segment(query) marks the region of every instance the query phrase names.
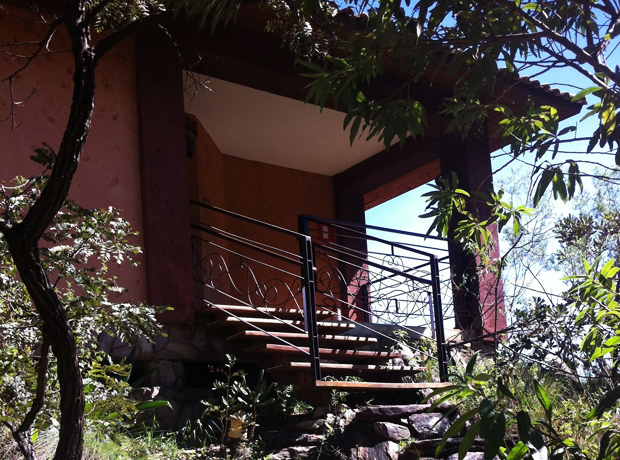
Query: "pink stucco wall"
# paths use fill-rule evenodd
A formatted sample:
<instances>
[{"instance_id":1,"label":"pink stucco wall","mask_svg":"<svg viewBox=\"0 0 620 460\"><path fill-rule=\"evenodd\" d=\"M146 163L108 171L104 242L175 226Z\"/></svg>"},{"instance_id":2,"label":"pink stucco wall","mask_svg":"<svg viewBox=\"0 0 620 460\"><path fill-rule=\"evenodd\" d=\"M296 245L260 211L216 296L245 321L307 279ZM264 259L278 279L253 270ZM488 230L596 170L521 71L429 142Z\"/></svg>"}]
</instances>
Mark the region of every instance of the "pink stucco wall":
<instances>
[{"instance_id":1,"label":"pink stucco wall","mask_svg":"<svg viewBox=\"0 0 620 460\"><path fill-rule=\"evenodd\" d=\"M133 42L128 39L101 60L97 73L95 109L91 130L81 162L69 196L84 207L104 207L113 206L123 210L123 217L130 221L134 229L142 234L142 213L138 134L138 120L136 104L136 86ZM44 142L57 150L67 120L71 101L73 62L71 52L58 52L37 58L14 80L14 95L17 100L22 100L35 90L31 98L15 111L16 130L12 130L10 119L0 124L0 181L6 182L18 175L27 176L41 169L29 159L35 148ZM42 30L24 10L14 9L8 13L0 10L0 43L15 43L31 41L41 34ZM115 268L115 274L119 276L119 284L129 289L128 298L142 300L146 299L144 266L135 268L128 265ZM0 50L0 81L25 62L6 53L31 53L32 47L2 46ZM10 108L9 86L7 81L0 83L0 121L8 116ZM50 50L61 50L68 48L68 41L61 32L51 41ZM143 246L142 235L133 242Z\"/></svg>"}]
</instances>

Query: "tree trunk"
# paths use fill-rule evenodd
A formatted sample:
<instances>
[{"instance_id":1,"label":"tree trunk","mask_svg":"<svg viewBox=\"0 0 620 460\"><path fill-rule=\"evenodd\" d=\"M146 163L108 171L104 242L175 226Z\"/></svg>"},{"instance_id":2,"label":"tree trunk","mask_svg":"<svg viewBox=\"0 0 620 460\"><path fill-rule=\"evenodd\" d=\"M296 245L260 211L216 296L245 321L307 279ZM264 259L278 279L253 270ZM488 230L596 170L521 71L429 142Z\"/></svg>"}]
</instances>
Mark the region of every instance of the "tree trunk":
<instances>
[{"instance_id":1,"label":"tree trunk","mask_svg":"<svg viewBox=\"0 0 620 460\"><path fill-rule=\"evenodd\" d=\"M83 385L75 339L63 307L42 267L37 248L24 246L24 240L18 232L11 231L5 236L15 264L37 310L43 321L43 334L50 344L53 352L57 359L60 390L60 426L59 441L54 460L81 460L83 447L84 407Z\"/></svg>"},{"instance_id":2,"label":"tree trunk","mask_svg":"<svg viewBox=\"0 0 620 460\"><path fill-rule=\"evenodd\" d=\"M59 440L54 460L81 460L83 448L84 406L83 384L79 363L79 355L74 336L62 305L41 263L38 245L41 237L63 205L68 195L90 128L94 106L95 72L96 62L92 48L89 26L86 22L85 0L69 0L64 21L71 39L75 66L73 96L69 119L48 182L22 222L3 230L12 257L22 280L43 323L43 335L48 341L57 360L60 391L60 425Z\"/></svg>"}]
</instances>

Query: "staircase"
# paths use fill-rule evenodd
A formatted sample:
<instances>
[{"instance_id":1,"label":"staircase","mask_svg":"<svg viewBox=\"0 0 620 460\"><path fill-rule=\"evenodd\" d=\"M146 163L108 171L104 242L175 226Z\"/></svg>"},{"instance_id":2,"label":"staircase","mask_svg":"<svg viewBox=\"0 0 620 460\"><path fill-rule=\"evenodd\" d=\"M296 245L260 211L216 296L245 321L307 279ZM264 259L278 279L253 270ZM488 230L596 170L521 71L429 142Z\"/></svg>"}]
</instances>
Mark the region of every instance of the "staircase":
<instances>
[{"instance_id":1,"label":"staircase","mask_svg":"<svg viewBox=\"0 0 620 460\"><path fill-rule=\"evenodd\" d=\"M400 352L390 350L394 337L374 328L367 320L375 313L383 320L401 315L404 295L401 281L394 283L400 277L432 288L436 304L430 315L438 341L440 372L445 374L445 354L438 287L419 275L419 269L398 267L375 261L367 249L363 251L274 226L207 205L191 202L196 209L192 223L194 231L194 271L198 298L202 305L196 312L196 320L206 325L211 335L223 338L226 348L243 360L255 363L274 379L285 384L293 384L298 394L311 403L324 403L332 389L344 391L398 391L440 387L448 384L441 382L412 382L412 377L427 369L405 364ZM386 301L372 283L377 280L394 295L391 308L380 309L379 304ZM242 227L238 222L260 228L253 235L267 236L260 241L227 229ZM348 227L338 229L340 241L346 232L361 233ZM404 325L402 329L411 335L412 327ZM301 226L311 233L307 219ZM422 299L429 299L430 293L423 291ZM271 233L278 235L269 239Z\"/></svg>"}]
</instances>

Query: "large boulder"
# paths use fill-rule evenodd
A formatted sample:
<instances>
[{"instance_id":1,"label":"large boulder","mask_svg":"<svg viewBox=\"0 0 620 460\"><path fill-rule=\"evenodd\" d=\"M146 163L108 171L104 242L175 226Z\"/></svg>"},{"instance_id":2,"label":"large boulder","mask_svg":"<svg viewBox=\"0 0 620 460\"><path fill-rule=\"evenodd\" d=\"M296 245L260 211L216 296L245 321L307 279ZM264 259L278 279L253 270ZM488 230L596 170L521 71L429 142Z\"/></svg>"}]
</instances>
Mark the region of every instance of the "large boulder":
<instances>
[{"instance_id":1,"label":"large boulder","mask_svg":"<svg viewBox=\"0 0 620 460\"><path fill-rule=\"evenodd\" d=\"M356 420L371 422L378 421L391 421L403 419L413 414L425 413L430 409L430 404L412 404L408 405L385 405L369 406L358 410L356 416ZM446 413L454 407L447 404L441 404L434 409L435 412Z\"/></svg>"},{"instance_id":2,"label":"large boulder","mask_svg":"<svg viewBox=\"0 0 620 460\"><path fill-rule=\"evenodd\" d=\"M410 429L413 436L418 439L425 439L442 438L451 425L450 419L445 414L435 413L420 413L410 415L408 419Z\"/></svg>"},{"instance_id":3,"label":"large boulder","mask_svg":"<svg viewBox=\"0 0 620 460\"><path fill-rule=\"evenodd\" d=\"M386 441L372 446L360 446L350 449L350 460L398 460L401 449L397 443L390 441Z\"/></svg>"},{"instance_id":4,"label":"large boulder","mask_svg":"<svg viewBox=\"0 0 620 460\"><path fill-rule=\"evenodd\" d=\"M388 422L375 422L373 426L374 430L377 434L383 438L388 440L397 442L403 440L409 439L411 436L410 432L408 428L394 423Z\"/></svg>"}]
</instances>

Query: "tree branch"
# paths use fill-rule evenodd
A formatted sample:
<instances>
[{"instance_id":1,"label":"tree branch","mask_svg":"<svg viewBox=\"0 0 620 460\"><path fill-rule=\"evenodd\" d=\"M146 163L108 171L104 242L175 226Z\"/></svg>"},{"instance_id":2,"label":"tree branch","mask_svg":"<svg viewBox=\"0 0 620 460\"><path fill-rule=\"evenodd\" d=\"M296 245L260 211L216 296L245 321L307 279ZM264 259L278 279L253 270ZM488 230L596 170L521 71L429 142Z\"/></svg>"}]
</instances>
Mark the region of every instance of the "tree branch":
<instances>
[{"instance_id":1,"label":"tree branch","mask_svg":"<svg viewBox=\"0 0 620 460\"><path fill-rule=\"evenodd\" d=\"M106 36L94 46L94 53L95 65L101 57L118 43L124 39L135 34L140 31L146 28L160 24L165 21L173 18L173 13L170 11L163 11L165 12L156 13L146 16L135 21L120 28Z\"/></svg>"},{"instance_id":2,"label":"tree branch","mask_svg":"<svg viewBox=\"0 0 620 460\"><path fill-rule=\"evenodd\" d=\"M603 74L616 84L620 86L620 77L607 66L599 62L597 58L584 50L567 38L550 29L547 25L531 15L525 12L513 3L507 0L498 0L498 2L506 7L511 11L543 32L546 37L555 42L561 45L566 49L574 54L578 61L586 63L591 66L594 70ZM568 61L573 68L578 69L580 66L571 61Z\"/></svg>"},{"instance_id":3,"label":"tree branch","mask_svg":"<svg viewBox=\"0 0 620 460\"><path fill-rule=\"evenodd\" d=\"M44 337L41 349L41 355L37 367L37 387L36 396L28 413L17 430L25 432L29 431L37 417L45 402L46 397L47 377L47 373L49 361L49 341Z\"/></svg>"},{"instance_id":4,"label":"tree branch","mask_svg":"<svg viewBox=\"0 0 620 460\"><path fill-rule=\"evenodd\" d=\"M17 69L8 76L1 80L0 82L10 81L19 73L26 69L35 58L39 56L42 49L48 47L51 40L57 28L62 24L64 20L64 16L61 16L51 23L50 28L46 35L44 39L38 42L38 46L37 50L28 57L26 62L21 67Z\"/></svg>"},{"instance_id":5,"label":"tree branch","mask_svg":"<svg viewBox=\"0 0 620 460\"><path fill-rule=\"evenodd\" d=\"M86 14L85 19L85 24L91 25L97 16L111 1L112 0L100 0L100 1L96 6L92 7L90 11Z\"/></svg>"},{"instance_id":6,"label":"tree branch","mask_svg":"<svg viewBox=\"0 0 620 460\"><path fill-rule=\"evenodd\" d=\"M563 62L586 77L602 89L606 91L612 91L607 84L606 84L595 75L589 72L578 65L574 65L572 61L564 56L554 51L549 47L541 44L540 47L546 52L552 56L559 61Z\"/></svg>"}]
</instances>

